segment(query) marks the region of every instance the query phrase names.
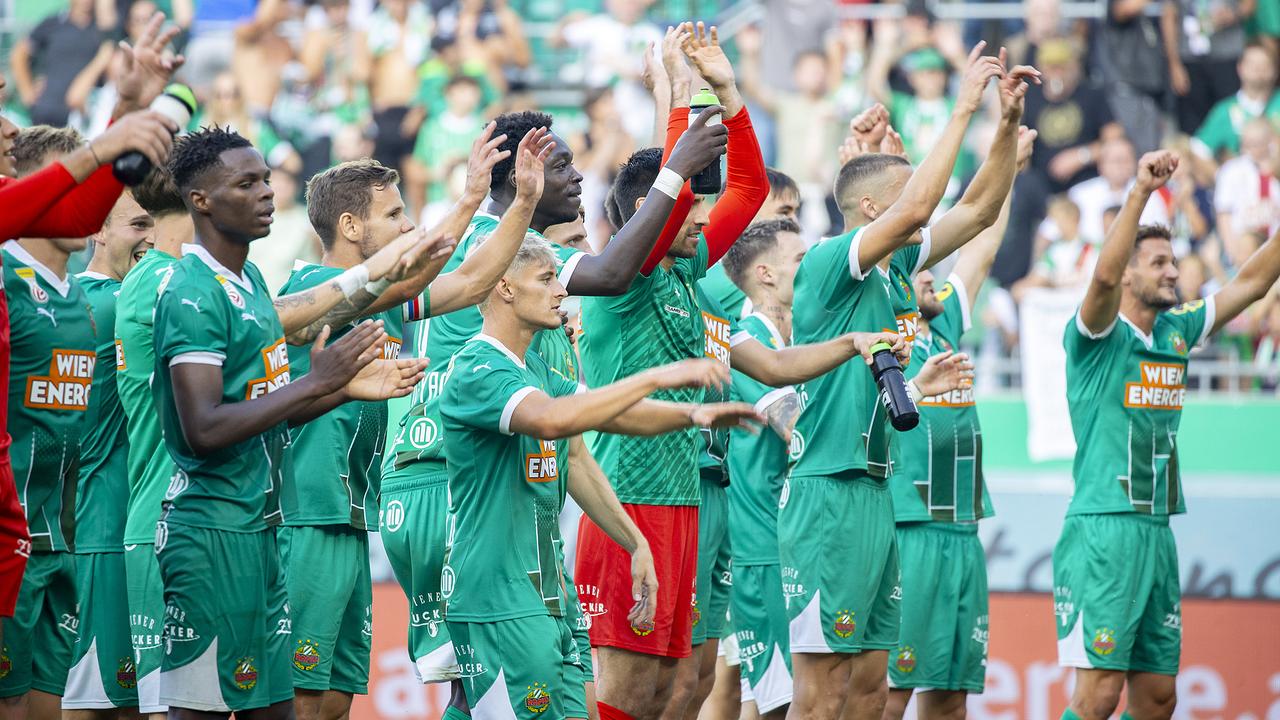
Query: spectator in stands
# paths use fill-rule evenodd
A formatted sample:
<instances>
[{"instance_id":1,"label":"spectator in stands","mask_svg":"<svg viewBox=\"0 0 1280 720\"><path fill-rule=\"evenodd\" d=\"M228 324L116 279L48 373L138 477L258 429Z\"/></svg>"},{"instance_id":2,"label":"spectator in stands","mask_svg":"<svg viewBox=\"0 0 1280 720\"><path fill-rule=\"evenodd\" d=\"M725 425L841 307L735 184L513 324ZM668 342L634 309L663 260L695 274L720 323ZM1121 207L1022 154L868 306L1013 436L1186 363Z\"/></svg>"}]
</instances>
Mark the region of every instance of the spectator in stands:
<instances>
[{"instance_id":1,"label":"spectator in stands","mask_svg":"<svg viewBox=\"0 0 1280 720\"><path fill-rule=\"evenodd\" d=\"M1042 73L1042 85L1031 85L1027 93L1024 122L1038 132L1030 167L1016 178L1007 238L996 260L992 273L1006 286L1023 276L1030 267L1033 233L1044 215L1048 198L1096 175L1096 160L1103 141L1123 136L1123 129L1115 120L1103 91L1096 86L1082 82L1078 49L1069 39L1055 38L1039 44L1036 66Z\"/></svg>"},{"instance_id":2,"label":"spectator in stands","mask_svg":"<svg viewBox=\"0 0 1280 720\"><path fill-rule=\"evenodd\" d=\"M322 0L307 11L304 22L304 32L298 58L302 68L302 99L306 107L305 117L299 128L304 140L298 147L304 166L302 178L331 166L333 138L343 126L353 124L363 127L372 123L367 86L368 63L360 62L364 47L363 28L352 8L349 0ZM280 117L280 111L273 104L273 116Z\"/></svg>"},{"instance_id":3,"label":"spectator in stands","mask_svg":"<svg viewBox=\"0 0 1280 720\"><path fill-rule=\"evenodd\" d=\"M78 74L92 63L101 51L110 54L109 27L100 27L95 18L94 0L71 0L66 11L45 19L15 45L10 58L14 83L21 101L26 105L32 122L60 127L66 125L70 110L67 100L67 93Z\"/></svg>"},{"instance_id":4,"label":"spectator in stands","mask_svg":"<svg viewBox=\"0 0 1280 720\"><path fill-rule=\"evenodd\" d=\"M1190 139L1186 136L1178 136L1165 146L1178 154L1180 162L1167 186L1170 191L1168 198L1159 196L1167 202L1171 228L1174 236L1175 252L1181 255L1198 246L1213 229L1213 168L1211 163L1197 157L1191 148Z\"/></svg>"},{"instance_id":5,"label":"spectator in stands","mask_svg":"<svg viewBox=\"0 0 1280 720\"><path fill-rule=\"evenodd\" d=\"M248 259L258 267L269 290L275 296L288 279L297 261L318 263L321 256L320 242L310 223L305 206L300 197L300 185L296 175L283 168L273 166L271 178L275 209L270 231L267 237L250 244Z\"/></svg>"},{"instance_id":6,"label":"spectator in stands","mask_svg":"<svg viewBox=\"0 0 1280 720\"><path fill-rule=\"evenodd\" d=\"M236 28L252 21L259 0L218 0L214 2L205 1L197 4L191 28L191 41L186 50L188 61L181 76L194 88L204 88L221 72L231 69L237 46L235 34ZM263 0L265 4L275 0Z\"/></svg>"},{"instance_id":7,"label":"spectator in stands","mask_svg":"<svg viewBox=\"0 0 1280 720\"><path fill-rule=\"evenodd\" d=\"M428 118L418 133L411 162L406 165L406 198L411 208L422 209L431 204L440 203L451 204L455 198L449 196L447 189L450 173L460 160L465 165L475 139L484 128L484 119L480 112L483 95L480 84L471 76L459 75L449 80L444 89L445 106L442 112Z\"/></svg>"},{"instance_id":8,"label":"spectator in stands","mask_svg":"<svg viewBox=\"0 0 1280 720\"><path fill-rule=\"evenodd\" d=\"M1080 211L1080 233L1088 242L1100 244L1105 236L1103 214L1109 208L1122 205L1137 173L1137 156L1131 143L1126 138L1113 138L1103 143L1098 154L1098 176L1069 188L1068 196ZM1152 195L1140 219L1141 224L1169 225L1169 215L1166 199L1172 195L1164 187L1161 191Z\"/></svg>"},{"instance_id":9,"label":"spectator in stands","mask_svg":"<svg viewBox=\"0 0 1280 720\"><path fill-rule=\"evenodd\" d=\"M1258 0L1163 0L1162 26L1167 47L1167 59L1171 87L1177 96L1177 119L1182 132L1193 133L1199 127L1215 104L1236 92L1241 85L1235 67L1244 51L1246 40L1245 23L1254 15Z\"/></svg>"},{"instance_id":10,"label":"spectator in stands","mask_svg":"<svg viewBox=\"0 0 1280 720\"><path fill-rule=\"evenodd\" d=\"M418 87L417 69L430 58L430 44L434 29L434 22L425 5L415 0L383 0L369 17L367 32L367 47L360 60L368 65L369 89L376 129L374 158L387 167L401 168L413 149L423 116L409 112Z\"/></svg>"},{"instance_id":11,"label":"spectator in stands","mask_svg":"<svg viewBox=\"0 0 1280 720\"><path fill-rule=\"evenodd\" d=\"M552 45L580 49L583 54L581 81L589 88L612 87L616 103L628 133L638 142L648 142L652 130L653 100L641 82L642 58L650 44L661 44L662 33L656 25L645 19L645 13L653 0L605 0L605 14L574 13L565 18L552 37ZM689 99L674 99L673 102L687 103Z\"/></svg>"},{"instance_id":12,"label":"spectator in stands","mask_svg":"<svg viewBox=\"0 0 1280 720\"><path fill-rule=\"evenodd\" d=\"M1021 33L1010 37L1004 43L1008 52L1008 66L1034 64L1040 43L1065 35L1068 28L1062 17L1060 0L1027 0L1024 4L1024 13L1023 17L1024 29Z\"/></svg>"},{"instance_id":13,"label":"spectator in stands","mask_svg":"<svg viewBox=\"0 0 1280 720\"><path fill-rule=\"evenodd\" d=\"M1147 9L1156 7L1160 0L1107 0L1105 21L1101 23L1097 46L1099 59L1111 108L1139 155L1159 149L1165 133L1163 108L1168 85L1167 45L1173 47L1177 40L1171 36L1162 38L1157 20L1147 16Z\"/></svg>"},{"instance_id":14,"label":"spectator in stands","mask_svg":"<svg viewBox=\"0 0 1280 720\"><path fill-rule=\"evenodd\" d=\"M523 71L532 64L532 51L518 14L510 8L507 0L432 0L436 23L436 40L452 41L464 36L471 36L486 56L488 62L498 74L504 87L517 87L524 84Z\"/></svg>"},{"instance_id":15,"label":"spectator in stands","mask_svg":"<svg viewBox=\"0 0 1280 720\"><path fill-rule=\"evenodd\" d=\"M1254 356L1254 367L1260 372L1262 389L1276 391L1280 386L1280 291L1273 290L1261 303L1263 308L1261 312L1262 323Z\"/></svg>"},{"instance_id":16,"label":"spectator in stands","mask_svg":"<svg viewBox=\"0 0 1280 720\"><path fill-rule=\"evenodd\" d=\"M1254 43L1246 47L1237 64L1240 89L1235 95L1219 101L1213 108L1195 135L1196 149L1207 157L1220 159L1240 152L1240 135L1248 120L1264 116L1274 124L1280 125L1280 93L1276 93L1277 71L1277 55L1263 44Z\"/></svg>"},{"instance_id":17,"label":"spectator in stands","mask_svg":"<svg viewBox=\"0 0 1280 720\"><path fill-rule=\"evenodd\" d=\"M1216 214L1216 230L1226 257L1243 259L1248 257L1247 247L1252 244L1246 236L1255 231L1270 235L1269 230L1280 226L1280 181L1275 177L1277 147L1276 132L1269 122L1262 118L1255 118L1244 126L1241 141L1241 154L1223 164L1218 174L1214 202Z\"/></svg>"},{"instance_id":18,"label":"spectator in stands","mask_svg":"<svg viewBox=\"0 0 1280 720\"><path fill-rule=\"evenodd\" d=\"M583 106L583 110L587 123L585 131L572 134L568 139L575 155L574 165L583 176L581 202L582 208L589 208L590 215L594 220L603 217L605 198L612 184L617 171L638 147L626 131L611 90L603 89L589 92Z\"/></svg>"},{"instance_id":19,"label":"spectator in stands","mask_svg":"<svg viewBox=\"0 0 1280 720\"><path fill-rule=\"evenodd\" d=\"M738 36L738 47L743 56L739 66L743 96L771 115L775 125L776 167L796 181L806 213L801 224L814 232L822 232L828 225L825 201L839 167L832 160L832 150L840 145L844 127L831 93L834 89L835 70L828 67L826 55L816 51L806 51L796 54L792 74L793 92L768 86L763 82L762 51L763 34L751 28Z\"/></svg>"},{"instance_id":20,"label":"spectator in stands","mask_svg":"<svg viewBox=\"0 0 1280 720\"><path fill-rule=\"evenodd\" d=\"M1057 195L1048 202L1048 215L1038 230L1036 240L1037 255L1031 270L1026 277L1014 284L1012 291L1014 298L1020 303L1028 288L1037 287L1083 289L1091 277L1097 261L1099 241L1085 239L1080 230L1081 210L1065 195Z\"/></svg>"},{"instance_id":21,"label":"spectator in stands","mask_svg":"<svg viewBox=\"0 0 1280 720\"><path fill-rule=\"evenodd\" d=\"M270 166L283 168L292 173L301 172L301 160L293 146L279 135L276 129L264 114L250 112L236 78L231 72L223 72L214 79L211 90L211 96L195 124L199 126L216 126L230 128L251 141Z\"/></svg>"}]
</instances>

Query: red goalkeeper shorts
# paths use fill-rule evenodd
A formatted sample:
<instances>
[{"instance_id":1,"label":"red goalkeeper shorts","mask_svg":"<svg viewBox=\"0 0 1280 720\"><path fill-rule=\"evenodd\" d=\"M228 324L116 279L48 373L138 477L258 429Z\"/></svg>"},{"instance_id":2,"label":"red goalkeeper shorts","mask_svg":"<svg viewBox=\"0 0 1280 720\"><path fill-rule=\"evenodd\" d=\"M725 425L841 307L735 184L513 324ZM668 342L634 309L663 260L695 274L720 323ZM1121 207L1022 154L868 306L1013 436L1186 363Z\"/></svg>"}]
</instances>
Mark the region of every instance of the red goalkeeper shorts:
<instances>
[{"instance_id":1,"label":"red goalkeeper shorts","mask_svg":"<svg viewBox=\"0 0 1280 720\"><path fill-rule=\"evenodd\" d=\"M589 621L589 634L592 647L614 647L650 655L678 658L690 656L694 590L696 582L698 538L698 508L694 506L672 506L623 504L624 510L635 522L649 543L659 583L652 625L633 625L627 618L635 603L632 593L631 557L586 516L582 517L579 530L574 579L585 619Z\"/></svg>"}]
</instances>

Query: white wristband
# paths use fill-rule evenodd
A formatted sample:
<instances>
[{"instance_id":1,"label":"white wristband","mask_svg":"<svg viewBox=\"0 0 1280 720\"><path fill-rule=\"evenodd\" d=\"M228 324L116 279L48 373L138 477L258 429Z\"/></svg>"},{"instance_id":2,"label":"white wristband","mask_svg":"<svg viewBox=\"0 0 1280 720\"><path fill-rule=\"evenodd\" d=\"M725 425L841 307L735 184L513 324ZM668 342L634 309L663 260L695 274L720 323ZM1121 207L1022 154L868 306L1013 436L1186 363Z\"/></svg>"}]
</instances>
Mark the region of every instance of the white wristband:
<instances>
[{"instance_id":1,"label":"white wristband","mask_svg":"<svg viewBox=\"0 0 1280 720\"><path fill-rule=\"evenodd\" d=\"M372 295L376 297L382 295L394 283L385 277L377 281L370 281L365 286L365 290Z\"/></svg>"},{"instance_id":2,"label":"white wristband","mask_svg":"<svg viewBox=\"0 0 1280 720\"><path fill-rule=\"evenodd\" d=\"M369 269L363 264L359 264L341 273L335 280L343 292L345 297L349 299L369 283Z\"/></svg>"},{"instance_id":3,"label":"white wristband","mask_svg":"<svg viewBox=\"0 0 1280 720\"><path fill-rule=\"evenodd\" d=\"M668 167L664 166L661 170L654 182L653 187L669 197L673 199L677 198L685 182L685 178L681 177L678 173Z\"/></svg>"},{"instance_id":4,"label":"white wristband","mask_svg":"<svg viewBox=\"0 0 1280 720\"><path fill-rule=\"evenodd\" d=\"M907 388L911 397L913 402L917 404L921 402L925 396L923 392L914 379L908 383Z\"/></svg>"}]
</instances>

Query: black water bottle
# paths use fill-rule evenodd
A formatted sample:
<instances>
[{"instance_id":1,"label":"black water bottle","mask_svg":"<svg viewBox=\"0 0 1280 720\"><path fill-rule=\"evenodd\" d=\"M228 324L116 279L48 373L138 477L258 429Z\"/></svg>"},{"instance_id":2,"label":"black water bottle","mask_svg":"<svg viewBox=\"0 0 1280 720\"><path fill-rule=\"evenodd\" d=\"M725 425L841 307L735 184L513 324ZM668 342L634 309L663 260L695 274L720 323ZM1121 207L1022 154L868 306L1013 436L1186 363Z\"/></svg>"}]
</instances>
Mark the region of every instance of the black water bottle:
<instances>
[{"instance_id":1,"label":"black water bottle","mask_svg":"<svg viewBox=\"0 0 1280 720\"><path fill-rule=\"evenodd\" d=\"M712 195L719 194L722 190L721 160L718 158L690 178L690 189L696 195ZM718 98L713 94L709 88L704 88L691 98L689 122L693 122L705 108L719 104ZM718 115L708 120L708 125L720 124L721 120Z\"/></svg>"},{"instance_id":2,"label":"black water bottle","mask_svg":"<svg viewBox=\"0 0 1280 720\"><path fill-rule=\"evenodd\" d=\"M187 86L175 83L166 87L164 92L153 101L149 109L159 113L172 120L177 124L180 130L186 127L195 113L197 105L193 93ZM133 186L142 182L153 167L150 161L143 153L135 150L122 155L113 162L112 168L113 176L124 185Z\"/></svg>"},{"instance_id":3,"label":"black water bottle","mask_svg":"<svg viewBox=\"0 0 1280 720\"><path fill-rule=\"evenodd\" d=\"M907 431L916 427L919 421L919 412L907 388L902 369L889 344L881 342L870 347L873 355L872 371L880 390L880 399L887 411L892 425L897 431Z\"/></svg>"}]
</instances>

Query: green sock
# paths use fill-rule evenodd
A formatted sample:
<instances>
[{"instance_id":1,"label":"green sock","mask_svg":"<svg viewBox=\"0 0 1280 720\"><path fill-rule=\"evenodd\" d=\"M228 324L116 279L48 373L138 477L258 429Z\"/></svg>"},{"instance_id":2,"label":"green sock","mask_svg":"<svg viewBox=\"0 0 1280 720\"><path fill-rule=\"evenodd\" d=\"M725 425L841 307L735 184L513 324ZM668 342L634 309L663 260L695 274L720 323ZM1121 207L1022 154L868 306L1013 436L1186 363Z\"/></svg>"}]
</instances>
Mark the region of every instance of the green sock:
<instances>
[{"instance_id":1,"label":"green sock","mask_svg":"<svg viewBox=\"0 0 1280 720\"><path fill-rule=\"evenodd\" d=\"M450 704L444 712L442 720L470 720L470 716L462 710Z\"/></svg>"},{"instance_id":2,"label":"green sock","mask_svg":"<svg viewBox=\"0 0 1280 720\"><path fill-rule=\"evenodd\" d=\"M1079 715L1078 715L1068 706L1063 712L1061 716L1060 720L1082 720Z\"/></svg>"}]
</instances>

